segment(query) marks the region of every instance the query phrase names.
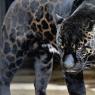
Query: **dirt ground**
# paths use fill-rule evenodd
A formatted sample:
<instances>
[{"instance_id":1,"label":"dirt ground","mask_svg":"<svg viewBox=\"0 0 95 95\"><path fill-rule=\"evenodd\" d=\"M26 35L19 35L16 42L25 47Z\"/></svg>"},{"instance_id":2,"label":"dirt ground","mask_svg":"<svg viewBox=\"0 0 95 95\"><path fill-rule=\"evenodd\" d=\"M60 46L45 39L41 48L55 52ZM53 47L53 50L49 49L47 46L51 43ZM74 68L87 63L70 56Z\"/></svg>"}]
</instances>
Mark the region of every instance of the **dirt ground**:
<instances>
[{"instance_id":1,"label":"dirt ground","mask_svg":"<svg viewBox=\"0 0 95 95\"><path fill-rule=\"evenodd\" d=\"M11 94L14 95L35 95L35 91L33 87L33 84L18 84L20 85L16 84L12 84L11 89ZM50 84L47 90L47 95L69 95L67 89L65 85L61 86L61 85L58 86L57 84L56 86L54 85L53 84L51 88ZM86 88L87 92L86 90L87 95L95 95L95 88L90 88L88 87ZM24 86L23 87L23 85L24 85ZM61 88L62 87L64 88Z\"/></svg>"},{"instance_id":2,"label":"dirt ground","mask_svg":"<svg viewBox=\"0 0 95 95\"><path fill-rule=\"evenodd\" d=\"M30 70L21 70L17 72L16 76L15 76L11 85L11 94L14 95L35 95L34 84L33 86L34 76L34 72ZM64 80L62 76L63 75L61 71L57 70L56 69L53 73L52 77L47 89L47 95L69 95L67 89L66 85L65 84ZM91 70L93 71L88 71L84 72L85 83L86 87L86 91L87 95L95 95L95 70Z\"/></svg>"}]
</instances>

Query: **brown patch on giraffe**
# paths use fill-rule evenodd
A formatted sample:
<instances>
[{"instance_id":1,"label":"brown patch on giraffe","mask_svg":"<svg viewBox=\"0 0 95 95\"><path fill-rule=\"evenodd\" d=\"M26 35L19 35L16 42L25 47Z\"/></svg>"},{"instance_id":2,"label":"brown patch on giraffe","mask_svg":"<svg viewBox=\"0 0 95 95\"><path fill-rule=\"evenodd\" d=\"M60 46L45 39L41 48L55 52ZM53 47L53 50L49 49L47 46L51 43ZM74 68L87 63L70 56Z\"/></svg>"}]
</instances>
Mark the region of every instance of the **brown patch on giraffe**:
<instances>
[{"instance_id":1,"label":"brown patch on giraffe","mask_svg":"<svg viewBox=\"0 0 95 95\"><path fill-rule=\"evenodd\" d=\"M48 29L49 27L48 22L47 21L43 19L41 22L42 29Z\"/></svg>"},{"instance_id":2,"label":"brown patch on giraffe","mask_svg":"<svg viewBox=\"0 0 95 95\"><path fill-rule=\"evenodd\" d=\"M46 31L45 33L44 31L44 36L51 41L54 39L52 34L48 31Z\"/></svg>"},{"instance_id":3,"label":"brown patch on giraffe","mask_svg":"<svg viewBox=\"0 0 95 95\"><path fill-rule=\"evenodd\" d=\"M54 23L50 23L50 26L52 35L56 35L57 31L56 26Z\"/></svg>"},{"instance_id":4,"label":"brown patch on giraffe","mask_svg":"<svg viewBox=\"0 0 95 95\"><path fill-rule=\"evenodd\" d=\"M53 21L53 18L51 14L47 12L45 15L46 20L49 22Z\"/></svg>"},{"instance_id":5,"label":"brown patch on giraffe","mask_svg":"<svg viewBox=\"0 0 95 95\"><path fill-rule=\"evenodd\" d=\"M41 25L42 24L37 24L37 26L38 32L42 32L43 31Z\"/></svg>"},{"instance_id":6,"label":"brown patch on giraffe","mask_svg":"<svg viewBox=\"0 0 95 95\"><path fill-rule=\"evenodd\" d=\"M39 32L38 25L38 24L41 25L35 20L37 19L33 19L33 21L31 23L31 29L35 32ZM41 32L41 31L40 30L40 32Z\"/></svg>"}]
</instances>

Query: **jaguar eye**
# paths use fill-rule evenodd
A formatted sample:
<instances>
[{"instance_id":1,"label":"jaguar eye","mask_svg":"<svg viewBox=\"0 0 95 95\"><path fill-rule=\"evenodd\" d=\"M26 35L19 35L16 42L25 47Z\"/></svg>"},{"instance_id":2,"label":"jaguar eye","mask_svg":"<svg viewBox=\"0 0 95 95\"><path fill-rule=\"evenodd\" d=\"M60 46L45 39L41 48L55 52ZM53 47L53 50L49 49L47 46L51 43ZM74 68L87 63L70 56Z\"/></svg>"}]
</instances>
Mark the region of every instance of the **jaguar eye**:
<instances>
[{"instance_id":1,"label":"jaguar eye","mask_svg":"<svg viewBox=\"0 0 95 95\"><path fill-rule=\"evenodd\" d=\"M61 49L65 48L63 47L65 46L61 45Z\"/></svg>"}]
</instances>

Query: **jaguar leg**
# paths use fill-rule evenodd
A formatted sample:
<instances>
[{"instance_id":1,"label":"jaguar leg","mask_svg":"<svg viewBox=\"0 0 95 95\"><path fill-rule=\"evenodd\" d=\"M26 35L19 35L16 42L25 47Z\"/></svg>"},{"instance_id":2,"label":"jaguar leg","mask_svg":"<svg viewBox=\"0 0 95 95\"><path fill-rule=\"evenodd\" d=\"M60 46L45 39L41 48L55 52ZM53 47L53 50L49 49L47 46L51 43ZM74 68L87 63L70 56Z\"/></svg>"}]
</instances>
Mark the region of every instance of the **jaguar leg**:
<instances>
[{"instance_id":1,"label":"jaguar leg","mask_svg":"<svg viewBox=\"0 0 95 95\"><path fill-rule=\"evenodd\" d=\"M83 72L81 72L77 74L73 74L65 72L65 78L68 90L69 94L70 95L86 95L86 91L83 77Z\"/></svg>"}]
</instances>

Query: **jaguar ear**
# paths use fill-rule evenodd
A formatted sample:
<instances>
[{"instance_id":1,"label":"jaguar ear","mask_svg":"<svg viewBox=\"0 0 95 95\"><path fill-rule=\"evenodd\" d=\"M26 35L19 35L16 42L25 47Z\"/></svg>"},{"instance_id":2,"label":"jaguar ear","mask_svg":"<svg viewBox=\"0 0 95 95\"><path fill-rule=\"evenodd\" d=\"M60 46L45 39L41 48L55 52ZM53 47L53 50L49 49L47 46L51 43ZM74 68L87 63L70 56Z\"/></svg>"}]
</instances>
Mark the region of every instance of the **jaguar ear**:
<instances>
[{"instance_id":1,"label":"jaguar ear","mask_svg":"<svg viewBox=\"0 0 95 95\"><path fill-rule=\"evenodd\" d=\"M57 14L56 13L56 17L54 18L56 18L56 22L57 24L61 24L63 20L63 17Z\"/></svg>"}]
</instances>

